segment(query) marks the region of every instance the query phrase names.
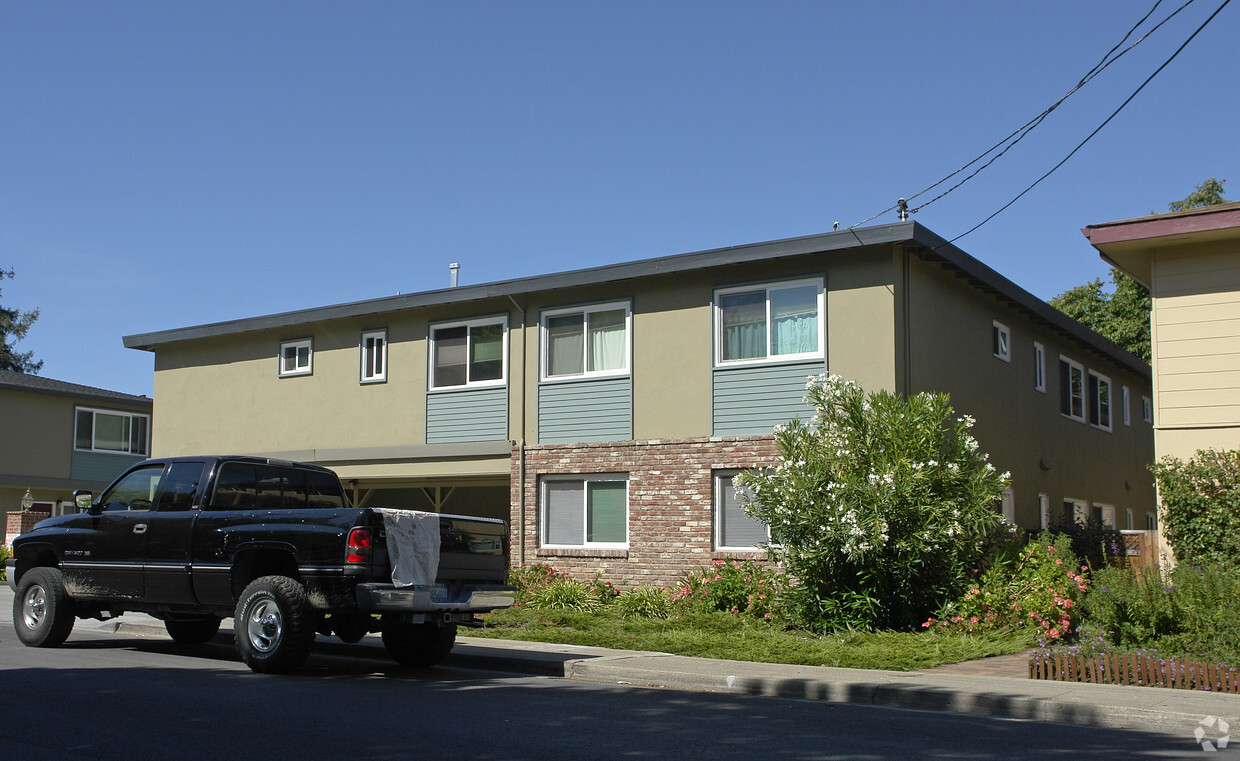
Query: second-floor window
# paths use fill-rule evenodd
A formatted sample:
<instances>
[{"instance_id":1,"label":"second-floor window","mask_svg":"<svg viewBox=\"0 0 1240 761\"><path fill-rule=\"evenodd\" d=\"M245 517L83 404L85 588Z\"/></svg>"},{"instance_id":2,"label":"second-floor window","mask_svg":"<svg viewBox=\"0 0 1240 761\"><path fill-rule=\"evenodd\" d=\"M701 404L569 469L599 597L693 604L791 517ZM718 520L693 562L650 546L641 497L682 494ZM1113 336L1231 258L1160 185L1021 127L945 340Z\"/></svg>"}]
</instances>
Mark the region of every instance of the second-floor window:
<instances>
[{"instance_id":1,"label":"second-floor window","mask_svg":"<svg viewBox=\"0 0 1240 761\"><path fill-rule=\"evenodd\" d=\"M1084 403L1084 369L1082 365L1061 355L1059 364L1060 368L1060 383L1061 413L1069 418L1083 422L1085 418Z\"/></svg>"},{"instance_id":2,"label":"second-floor window","mask_svg":"<svg viewBox=\"0 0 1240 761\"><path fill-rule=\"evenodd\" d=\"M302 375L308 375L312 373L312 339L306 339L280 342L279 369L278 376L283 377Z\"/></svg>"},{"instance_id":3,"label":"second-floor window","mask_svg":"<svg viewBox=\"0 0 1240 761\"><path fill-rule=\"evenodd\" d=\"M363 332L360 343L360 380L364 383L386 381L387 358L387 343L385 330Z\"/></svg>"},{"instance_id":4,"label":"second-floor window","mask_svg":"<svg viewBox=\"0 0 1240 761\"><path fill-rule=\"evenodd\" d=\"M723 289L716 292L715 316L716 360L717 364L746 363L823 357L822 324L824 291L821 279L812 279Z\"/></svg>"},{"instance_id":5,"label":"second-floor window","mask_svg":"<svg viewBox=\"0 0 1240 761\"><path fill-rule=\"evenodd\" d=\"M1111 383L1109 379L1090 370L1088 379L1089 401L1089 421L1091 425L1106 430L1111 430Z\"/></svg>"},{"instance_id":6,"label":"second-floor window","mask_svg":"<svg viewBox=\"0 0 1240 761\"><path fill-rule=\"evenodd\" d=\"M621 375L628 373L629 359L630 309L627 302L594 305L580 308L550 310L542 314L542 362L544 379Z\"/></svg>"},{"instance_id":7,"label":"second-floor window","mask_svg":"<svg viewBox=\"0 0 1240 761\"><path fill-rule=\"evenodd\" d=\"M507 318L489 318L458 323L435 325L430 328L431 388L445 388L500 385L505 381Z\"/></svg>"},{"instance_id":8,"label":"second-floor window","mask_svg":"<svg viewBox=\"0 0 1240 761\"><path fill-rule=\"evenodd\" d=\"M139 455L146 456L149 452L149 415L99 409L77 408L76 413L75 450Z\"/></svg>"}]
</instances>

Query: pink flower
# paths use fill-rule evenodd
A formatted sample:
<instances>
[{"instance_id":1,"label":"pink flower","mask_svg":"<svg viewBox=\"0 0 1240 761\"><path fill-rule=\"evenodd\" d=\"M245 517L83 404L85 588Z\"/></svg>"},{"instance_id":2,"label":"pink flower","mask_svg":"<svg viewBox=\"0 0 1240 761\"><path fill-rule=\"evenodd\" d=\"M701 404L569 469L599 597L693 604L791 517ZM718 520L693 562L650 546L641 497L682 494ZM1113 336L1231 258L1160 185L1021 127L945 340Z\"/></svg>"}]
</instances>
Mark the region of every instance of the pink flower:
<instances>
[{"instance_id":1,"label":"pink flower","mask_svg":"<svg viewBox=\"0 0 1240 761\"><path fill-rule=\"evenodd\" d=\"M1063 562L1061 558L1057 558L1056 557L1055 562L1057 565L1062 565Z\"/></svg>"},{"instance_id":2,"label":"pink flower","mask_svg":"<svg viewBox=\"0 0 1240 761\"><path fill-rule=\"evenodd\" d=\"M980 589L978 588L974 588L970 590L970 594L975 595L976 595L980 594Z\"/></svg>"},{"instance_id":3,"label":"pink flower","mask_svg":"<svg viewBox=\"0 0 1240 761\"><path fill-rule=\"evenodd\" d=\"M1047 551L1050 552L1054 552L1055 550L1054 546L1048 545L1047 547Z\"/></svg>"},{"instance_id":4,"label":"pink flower","mask_svg":"<svg viewBox=\"0 0 1240 761\"><path fill-rule=\"evenodd\" d=\"M1061 635L1058 629L1051 629L1048 633L1051 638L1057 638Z\"/></svg>"}]
</instances>

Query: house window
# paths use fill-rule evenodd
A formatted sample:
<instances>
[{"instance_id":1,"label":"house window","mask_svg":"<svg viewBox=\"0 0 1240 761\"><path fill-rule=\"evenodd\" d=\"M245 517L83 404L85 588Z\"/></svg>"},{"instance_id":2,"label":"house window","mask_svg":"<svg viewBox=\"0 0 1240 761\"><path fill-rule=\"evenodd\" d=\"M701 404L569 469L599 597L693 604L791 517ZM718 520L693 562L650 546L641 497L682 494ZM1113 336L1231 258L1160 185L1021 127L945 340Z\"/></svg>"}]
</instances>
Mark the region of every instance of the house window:
<instances>
[{"instance_id":1,"label":"house window","mask_svg":"<svg viewBox=\"0 0 1240 761\"><path fill-rule=\"evenodd\" d=\"M720 472L715 474L715 545L717 550L762 551L761 545L769 541L770 535L769 527L764 523L750 516L744 509L743 504L744 492L735 485L734 480L737 472Z\"/></svg>"},{"instance_id":2,"label":"house window","mask_svg":"<svg viewBox=\"0 0 1240 761\"><path fill-rule=\"evenodd\" d=\"M431 388L445 388L502 385L505 378L507 321L505 317L433 326L430 331Z\"/></svg>"},{"instance_id":3,"label":"house window","mask_svg":"<svg viewBox=\"0 0 1240 761\"><path fill-rule=\"evenodd\" d=\"M613 548L627 548L627 476L607 475L578 478L547 478L542 481L540 509L543 547L572 547Z\"/></svg>"},{"instance_id":4,"label":"house window","mask_svg":"<svg viewBox=\"0 0 1240 761\"><path fill-rule=\"evenodd\" d=\"M1063 502L1063 516L1066 524L1070 526L1074 524L1084 526L1088 525L1089 515L1089 505L1087 501L1070 498L1065 498Z\"/></svg>"},{"instance_id":5,"label":"house window","mask_svg":"<svg viewBox=\"0 0 1240 761\"><path fill-rule=\"evenodd\" d=\"M824 292L822 280L815 279L717 290L715 311L716 360L719 364L823 357L822 323Z\"/></svg>"},{"instance_id":6,"label":"house window","mask_svg":"<svg viewBox=\"0 0 1240 761\"><path fill-rule=\"evenodd\" d=\"M1112 505L1095 503L1096 512L1096 516L1103 527L1109 529L1116 529L1116 508Z\"/></svg>"},{"instance_id":7,"label":"house window","mask_svg":"<svg viewBox=\"0 0 1240 761\"><path fill-rule=\"evenodd\" d=\"M999 511L1007 523L1015 526L1015 505L1014 490L1010 488L1004 491L999 504Z\"/></svg>"},{"instance_id":8,"label":"house window","mask_svg":"<svg viewBox=\"0 0 1240 761\"><path fill-rule=\"evenodd\" d=\"M387 357L386 330L366 331L361 335L360 346L360 381L365 383L386 381Z\"/></svg>"},{"instance_id":9,"label":"house window","mask_svg":"<svg viewBox=\"0 0 1240 761\"><path fill-rule=\"evenodd\" d=\"M1039 494L1038 497L1040 520L1040 528L1045 529L1049 528L1051 520L1050 509L1050 499L1048 494Z\"/></svg>"},{"instance_id":10,"label":"house window","mask_svg":"<svg viewBox=\"0 0 1240 761\"><path fill-rule=\"evenodd\" d=\"M281 342L279 350L279 377L286 377L312 374L312 338Z\"/></svg>"},{"instance_id":11,"label":"house window","mask_svg":"<svg viewBox=\"0 0 1240 761\"><path fill-rule=\"evenodd\" d=\"M1059 363L1060 369L1061 414L1078 421L1084 422L1084 370L1082 365L1061 355Z\"/></svg>"},{"instance_id":12,"label":"house window","mask_svg":"<svg viewBox=\"0 0 1240 761\"><path fill-rule=\"evenodd\" d=\"M1158 531L1158 519L1156 513L1146 513L1146 530L1153 531Z\"/></svg>"},{"instance_id":13,"label":"house window","mask_svg":"<svg viewBox=\"0 0 1240 761\"><path fill-rule=\"evenodd\" d=\"M75 449L81 451L128 454L146 456L149 452L149 415L87 408L76 408Z\"/></svg>"},{"instance_id":14,"label":"house window","mask_svg":"<svg viewBox=\"0 0 1240 761\"><path fill-rule=\"evenodd\" d=\"M1092 426L1109 431L1111 430L1111 383L1109 379L1090 370L1088 374L1089 413L1089 421Z\"/></svg>"},{"instance_id":15,"label":"house window","mask_svg":"<svg viewBox=\"0 0 1240 761\"><path fill-rule=\"evenodd\" d=\"M1045 351L1044 346L1040 343L1034 342L1034 376L1035 390L1042 392L1046 392L1045 363Z\"/></svg>"},{"instance_id":16,"label":"house window","mask_svg":"<svg viewBox=\"0 0 1240 761\"><path fill-rule=\"evenodd\" d=\"M1009 328L1005 325L997 321L992 321L992 348L993 356L1007 362L1011 362L1010 332Z\"/></svg>"},{"instance_id":17,"label":"house window","mask_svg":"<svg viewBox=\"0 0 1240 761\"><path fill-rule=\"evenodd\" d=\"M1152 423L1153 417L1152 406L1152 402L1149 397L1143 396L1142 399L1142 420L1147 423Z\"/></svg>"},{"instance_id":18,"label":"house window","mask_svg":"<svg viewBox=\"0 0 1240 761\"><path fill-rule=\"evenodd\" d=\"M1134 513L1133 509L1127 507L1125 511L1126 520L1126 524L1125 528L1128 530L1132 530L1135 528Z\"/></svg>"},{"instance_id":19,"label":"house window","mask_svg":"<svg viewBox=\"0 0 1240 761\"><path fill-rule=\"evenodd\" d=\"M546 311L542 315L542 375L543 379L623 375L628 372L629 358L630 308L627 302L596 305L589 307Z\"/></svg>"},{"instance_id":20,"label":"house window","mask_svg":"<svg viewBox=\"0 0 1240 761\"><path fill-rule=\"evenodd\" d=\"M1122 386L1122 421L1125 426L1131 426L1130 403L1130 392L1128 386Z\"/></svg>"}]
</instances>

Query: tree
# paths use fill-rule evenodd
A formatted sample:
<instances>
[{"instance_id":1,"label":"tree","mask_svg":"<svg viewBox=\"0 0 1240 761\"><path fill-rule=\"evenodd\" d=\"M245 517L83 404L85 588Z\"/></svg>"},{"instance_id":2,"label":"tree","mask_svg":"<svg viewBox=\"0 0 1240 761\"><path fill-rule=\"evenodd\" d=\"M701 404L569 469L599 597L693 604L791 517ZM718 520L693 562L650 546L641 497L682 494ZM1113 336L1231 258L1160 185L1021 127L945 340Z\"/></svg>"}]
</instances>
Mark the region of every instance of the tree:
<instances>
[{"instance_id":1,"label":"tree","mask_svg":"<svg viewBox=\"0 0 1240 761\"><path fill-rule=\"evenodd\" d=\"M25 312L0 306L0 370L7 370L25 373L37 374L43 366L42 360L33 361L33 352L17 352L12 345L24 337L39 315L39 310ZM0 269L0 280L14 277L14 271Z\"/></svg>"},{"instance_id":2,"label":"tree","mask_svg":"<svg viewBox=\"0 0 1240 761\"><path fill-rule=\"evenodd\" d=\"M1148 291L1129 276L1112 267L1111 276L1114 291L1105 292L1102 280L1098 279L1060 294L1047 303L1147 362L1151 362L1150 327L1151 302ZM1175 212L1227 203L1222 195L1225 181L1211 177L1196 186L1196 190L1184 199L1167 204L1169 211Z\"/></svg>"}]
</instances>

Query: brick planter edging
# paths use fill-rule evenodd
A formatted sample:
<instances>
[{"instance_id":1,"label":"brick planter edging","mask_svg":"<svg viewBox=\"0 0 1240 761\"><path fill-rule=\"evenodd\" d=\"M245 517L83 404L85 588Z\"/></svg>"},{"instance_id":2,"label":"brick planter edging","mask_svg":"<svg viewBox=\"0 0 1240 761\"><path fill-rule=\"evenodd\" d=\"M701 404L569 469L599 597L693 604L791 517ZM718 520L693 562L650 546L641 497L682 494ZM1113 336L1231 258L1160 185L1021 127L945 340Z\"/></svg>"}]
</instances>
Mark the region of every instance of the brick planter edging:
<instances>
[{"instance_id":1,"label":"brick planter edging","mask_svg":"<svg viewBox=\"0 0 1240 761\"><path fill-rule=\"evenodd\" d=\"M1240 670L1192 659L1160 658L1143 655L1124 655L1113 654L1091 657L1069 655L1047 656L1033 656L1029 662L1029 678L1035 679L1160 687L1209 691L1230 694L1240 694Z\"/></svg>"}]
</instances>

